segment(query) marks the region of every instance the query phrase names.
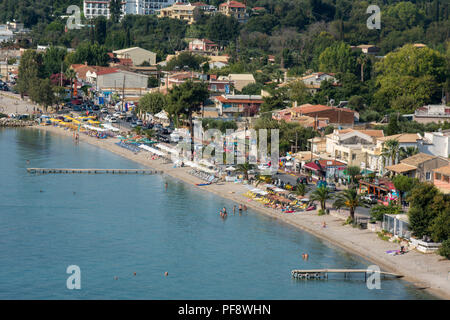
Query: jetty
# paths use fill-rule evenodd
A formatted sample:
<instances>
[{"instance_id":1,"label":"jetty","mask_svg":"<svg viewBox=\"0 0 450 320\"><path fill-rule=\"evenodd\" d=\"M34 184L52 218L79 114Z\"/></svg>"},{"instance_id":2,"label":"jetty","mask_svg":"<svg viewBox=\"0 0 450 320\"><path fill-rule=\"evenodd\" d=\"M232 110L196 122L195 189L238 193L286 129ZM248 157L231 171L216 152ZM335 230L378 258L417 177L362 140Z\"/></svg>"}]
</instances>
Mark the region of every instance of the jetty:
<instances>
[{"instance_id":1,"label":"jetty","mask_svg":"<svg viewBox=\"0 0 450 320\"><path fill-rule=\"evenodd\" d=\"M364 274L366 280L368 273L380 273L380 275L388 276L396 278L402 278L403 275L392 273L381 271L370 270L364 269L314 269L310 270L292 270L291 273L294 278L303 279L328 279L328 274L343 274L345 279L350 274Z\"/></svg>"},{"instance_id":2,"label":"jetty","mask_svg":"<svg viewBox=\"0 0 450 320\"><path fill-rule=\"evenodd\" d=\"M87 169L63 168L27 168L28 173L43 174L143 174L145 175L160 174L164 172L160 170L142 169L93 169L95 168Z\"/></svg>"}]
</instances>

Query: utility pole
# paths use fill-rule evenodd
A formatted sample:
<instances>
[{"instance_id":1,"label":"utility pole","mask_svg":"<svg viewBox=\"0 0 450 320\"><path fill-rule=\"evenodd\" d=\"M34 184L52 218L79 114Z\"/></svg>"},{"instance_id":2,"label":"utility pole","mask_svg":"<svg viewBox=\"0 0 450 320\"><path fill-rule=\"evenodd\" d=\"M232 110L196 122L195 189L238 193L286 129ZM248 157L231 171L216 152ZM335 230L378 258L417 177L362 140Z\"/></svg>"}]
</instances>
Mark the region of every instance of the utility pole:
<instances>
[{"instance_id":1,"label":"utility pole","mask_svg":"<svg viewBox=\"0 0 450 320\"><path fill-rule=\"evenodd\" d=\"M124 73L123 83L122 98L122 111L124 111L124 104L125 96L124 92L125 88L125 83L126 77Z\"/></svg>"}]
</instances>

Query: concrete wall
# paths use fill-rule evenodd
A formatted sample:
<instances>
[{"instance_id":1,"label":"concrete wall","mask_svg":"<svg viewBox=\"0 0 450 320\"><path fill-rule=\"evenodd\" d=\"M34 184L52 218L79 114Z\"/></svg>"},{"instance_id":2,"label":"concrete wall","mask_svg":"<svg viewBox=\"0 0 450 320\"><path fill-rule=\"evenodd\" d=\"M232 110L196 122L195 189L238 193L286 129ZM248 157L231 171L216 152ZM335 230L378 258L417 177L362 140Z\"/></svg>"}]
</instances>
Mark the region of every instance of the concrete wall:
<instances>
[{"instance_id":1,"label":"concrete wall","mask_svg":"<svg viewBox=\"0 0 450 320\"><path fill-rule=\"evenodd\" d=\"M123 88L124 74L125 76L125 88L147 88L148 76L140 74L131 73L125 72L118 72L116 73L107 74L103 75L99 75L97 80L97 84L99 89L108 88L117 88L118 91Z\"/></svg>"}]
</instances>

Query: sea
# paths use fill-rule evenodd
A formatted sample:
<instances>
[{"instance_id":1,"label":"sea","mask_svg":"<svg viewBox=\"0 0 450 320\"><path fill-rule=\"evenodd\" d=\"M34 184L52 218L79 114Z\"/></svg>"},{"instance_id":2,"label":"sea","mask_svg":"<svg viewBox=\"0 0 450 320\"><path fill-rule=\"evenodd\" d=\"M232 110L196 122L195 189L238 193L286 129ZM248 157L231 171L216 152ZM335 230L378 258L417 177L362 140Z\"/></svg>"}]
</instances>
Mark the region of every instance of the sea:
<instances>
[{"instance_id":1,"label":"sea","mask_svg":"<svg viewBox=\"0 0 450 320\"><path fill-rule=\"evenodd\" d=\"M362 275L353 275L346 279L341 275L330 276L328 280L304 280L292 278L290 270L324 268L368 268L372 263L301 230L252 210L233 214L233 206L238 204L165 175L59 174L32 174L27 172L26 167L59 168L143 168L142 165L86 143L75 143L72 138L36 129L0 128L0 299L231 299L394 299L435 299L404 280L381 279L381 289L369 289ZM224 221L219 215L219 209L227 207L229 215ZM303 261L301 253L309 253L309 260Z\"/></svg>"}]
</instances>

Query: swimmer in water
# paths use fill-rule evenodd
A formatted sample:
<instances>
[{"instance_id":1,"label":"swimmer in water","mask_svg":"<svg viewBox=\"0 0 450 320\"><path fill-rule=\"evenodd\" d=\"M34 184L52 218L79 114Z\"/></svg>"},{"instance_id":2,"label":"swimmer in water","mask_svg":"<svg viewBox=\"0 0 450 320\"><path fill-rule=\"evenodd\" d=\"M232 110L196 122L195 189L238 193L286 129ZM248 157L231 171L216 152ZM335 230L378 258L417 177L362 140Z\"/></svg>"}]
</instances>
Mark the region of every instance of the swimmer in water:
<instances>
[{"instance_id":1,"label":"swimmer in water","mask_svg":"<svg viewBox=\"0 0 450 320\"><path fill-rule=\"evenodd\" d=\"M226 209L227 208L223 207L223 213L226 214Z\"/></svg>"},{"instance_id":2,"label":"swimmer in water","mask_svg":"<svg viewBox=\"0 0 450 320\"><path fill-rule=\"evenodd\" d=\"M306 253L305 254L305 260L308 260L309 255Z\"/></svg>"},{"instance_id":3,"label":"swimmer in water","mask_svg":"<svg viewBox=\"0 0 450 320\"><path fill-rule=\"evenodd\" d=\"M236 205L234 205L233 208L233 216L235 213L236 209Z\"/></svg>"},{"instance_id":4,"label":"swimmer in water","mask_svg":"<svg viewBox=\"0 0 450 320\"><path fill-rule=\"evenodd\" d=\"M165 186L165 190L169 189L168 188L168 183L166 181Z\"/></svg>"},{"instance_id":5,"label":"swimmer in water","mask_svg":"<svg viewBox=\"0 0 450 320\"><path fill-rule=\"evenodd\" d=\"M163 275L168 276L168 272L164 272L166 273Z\"/></svg>"}]
</instances>

